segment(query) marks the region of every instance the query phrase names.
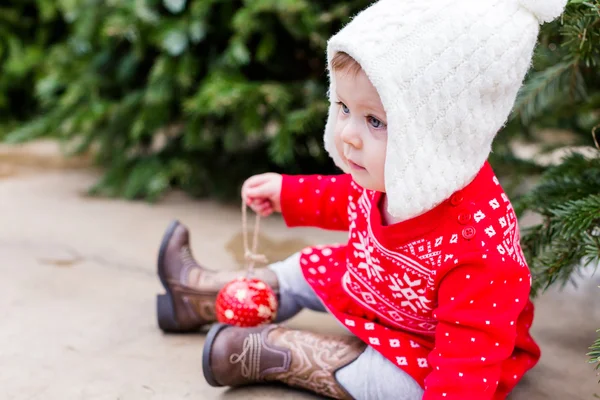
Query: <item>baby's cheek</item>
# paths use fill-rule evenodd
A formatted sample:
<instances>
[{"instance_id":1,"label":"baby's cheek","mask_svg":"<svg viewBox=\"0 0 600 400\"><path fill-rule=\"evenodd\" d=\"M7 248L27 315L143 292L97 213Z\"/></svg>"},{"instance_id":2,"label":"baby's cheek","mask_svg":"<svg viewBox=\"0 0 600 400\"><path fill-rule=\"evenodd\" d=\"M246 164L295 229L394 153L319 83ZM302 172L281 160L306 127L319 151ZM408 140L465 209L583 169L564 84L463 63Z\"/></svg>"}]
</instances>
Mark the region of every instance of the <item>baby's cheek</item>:
<instances>
[{"instance_id":1,"label":"baby's cheek","mask_svg":"<svg viewBox=\"0 0 600 400\"><path fill-rule=\"evenodd\" d=\"M339 155L343 162L347 161L345 157L344 158L343 143L341 136L336 130L335 134L334 139L336 149Z\"/></svg>"},{"instance_id":2,"label":"baby's cheek","mask_svg":"<svg viewBox=\"0 0 600 400\"><path fill-rule=\"evenodd\" d=\"M385 150L383 153L377 160L378 165L377 166L377 178L376 178L380 187L378 191L385 192L386 192L385 187Z\"/></svg>"}]
</instances>

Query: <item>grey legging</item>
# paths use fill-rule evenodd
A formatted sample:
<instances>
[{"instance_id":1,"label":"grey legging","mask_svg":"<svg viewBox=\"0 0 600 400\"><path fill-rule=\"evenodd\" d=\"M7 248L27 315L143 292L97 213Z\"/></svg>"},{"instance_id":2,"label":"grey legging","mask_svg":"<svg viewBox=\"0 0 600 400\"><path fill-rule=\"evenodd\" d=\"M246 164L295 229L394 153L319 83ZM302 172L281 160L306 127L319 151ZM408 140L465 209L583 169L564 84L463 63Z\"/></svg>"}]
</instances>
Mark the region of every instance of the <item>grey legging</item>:
<instances>
[{"instance_id":1,"label":"grey legging","mask_svg":"<svg viewBox=\"0 0 600 400\"><path fill-rule=\"evenodd\" d=\"M424 392L415 380L384 357L378 352L369 346L355 361L338 371L336 377L339 383L357 400L421 400ZM320 312L327 312L315 293L303 277L299 262L300 254L296 253L284 261L272 264L269 266L277 275L280 287L280 299L278 313L276 322L282 322L294 316L304 308Z\"/></svg>"}]
</instances>

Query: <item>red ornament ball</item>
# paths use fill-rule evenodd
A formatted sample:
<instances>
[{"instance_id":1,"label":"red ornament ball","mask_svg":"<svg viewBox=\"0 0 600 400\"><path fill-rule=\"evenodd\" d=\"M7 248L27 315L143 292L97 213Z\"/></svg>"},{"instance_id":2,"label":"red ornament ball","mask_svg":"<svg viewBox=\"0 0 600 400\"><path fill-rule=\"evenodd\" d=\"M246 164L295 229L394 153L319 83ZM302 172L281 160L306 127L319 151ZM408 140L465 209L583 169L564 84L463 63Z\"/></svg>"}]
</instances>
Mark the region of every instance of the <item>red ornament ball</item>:
<instances>
[{"instance_id":1,"label":"red ornament ball","mask_svg":"<svg viewBox=\"0 0 600 400\"><path fill-rule=\"evenodd\" d=\"M256 278L246 278L245 277L235 279L227 284L219 291L216 301L216 310L217 320L222 323L243 327L252 327L273 321L276 315L277 309L277 299L275 294L271 287L261 280Z\"/></svg>"}]
</instances>

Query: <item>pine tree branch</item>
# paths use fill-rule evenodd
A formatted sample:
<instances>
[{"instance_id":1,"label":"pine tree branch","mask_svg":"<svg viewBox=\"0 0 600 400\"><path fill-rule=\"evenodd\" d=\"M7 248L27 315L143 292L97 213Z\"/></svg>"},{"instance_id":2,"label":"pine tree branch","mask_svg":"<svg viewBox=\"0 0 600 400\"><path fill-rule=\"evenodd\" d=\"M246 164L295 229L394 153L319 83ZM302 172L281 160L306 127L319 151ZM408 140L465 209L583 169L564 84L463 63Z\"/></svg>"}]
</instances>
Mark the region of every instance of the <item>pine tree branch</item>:
<instances>
[{"instance_id":1,"label":"pine tree branch","mask_svg":"<svg viewBox=\"0 0 600 400\"><path fill-rule=\"evenodd\" d=\"M560 237L569 239L575 237L583 232L588 232L593 227L600 225L600 194L588 196L582 199L575 200L571 200L559 205L549 211L553 217L555 226L556 224L557 233Z\"/></svg>"},{"instance_id":2,"label":"pine tree branch","mask_svg":"<svg viewBox=\"0 0 600 400\"><path fill-rule=\"evenodd\" d=\"M533 72L527 81L520 90L513 109L512 118L520 117L523 123L526 125L560 102L564 101L563 90L565 86L564 84L574 72L574 61L563 61L544 70Z\"/></svg>"},{"instance_id":3,"label":"pine tree branch","mask_svg":"<svg viewBox=\"0 0 600 400\"><path fill-rule=\"evenodd\" d=\"M522 241L523 249L531 269L533 278L532 296L534 297L556 283L563 285L571 281L573 274L577 274L585 265L600 260L600 253L598 242L600 219L600 195L597 190L600 185L600 158L587 159L580 155L572 155L564 160L562 164L548 169L543 175L537 187L525 196L515 201L516 208L533 210L543 216L543 222L524 230Z\"/></svg>"},{"instance_id":4,"label":"pine tree branch","mask_svg":"<svg viewBox=\"0 0 600 400\"><path fill-rule=\"evenodd\" d=\"M585 354L590 357L589 363L592 364L597 364L595 367L596 370L600 369L600 335L595 341L589 348L591 351ZM600 333L600 329L595 332Z\"/></svg>"}]
</instances>

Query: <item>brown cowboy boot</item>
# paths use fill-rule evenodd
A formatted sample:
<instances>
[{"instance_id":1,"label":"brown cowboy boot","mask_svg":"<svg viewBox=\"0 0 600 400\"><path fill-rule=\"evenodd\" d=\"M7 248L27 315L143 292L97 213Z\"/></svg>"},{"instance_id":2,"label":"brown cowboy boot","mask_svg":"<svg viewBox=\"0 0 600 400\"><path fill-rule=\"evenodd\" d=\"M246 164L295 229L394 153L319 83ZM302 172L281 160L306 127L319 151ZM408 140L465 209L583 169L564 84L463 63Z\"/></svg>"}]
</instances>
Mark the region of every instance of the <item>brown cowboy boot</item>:
<instances>
[{"instance_id":1,"label":"brown cowboy boot","mask_svg":"<svg viewBox=\"0 0 600 400\"><path fill-rule=\"evenodd\" d=\"M167 293L157 296L157 313L158 325L163 332L178 333L195 331L205 325L216 321L215 302L218 292L225 284L238 277L246 275L246 271L211 271L201 266L195 261L190 248L188 229L177 221L173 221L163 236L158 259L158 276ZM266 268L255 269L254 276L266 282L278 295L278 281L274 272Z\"/></svg>"},{"instance_id":2,"label":"brown cowboy boot","mask_svg":"<svg viewBox=\"0 0 600 400\"><path fill-rule=\"evenodd\" d=\"M208 333L203 352L203 372L206 380L212 386L240 386L254 383L272 381L280 382L292 387L308 390L323 396L344 400L353 398L335 379L335 372L353 361L361 355L367 346L355 336L345 336L323 335L309 332L289 329L273 324L250 328L240 328L222 324L215 324Z\"/></svg>"}]
</instances>

